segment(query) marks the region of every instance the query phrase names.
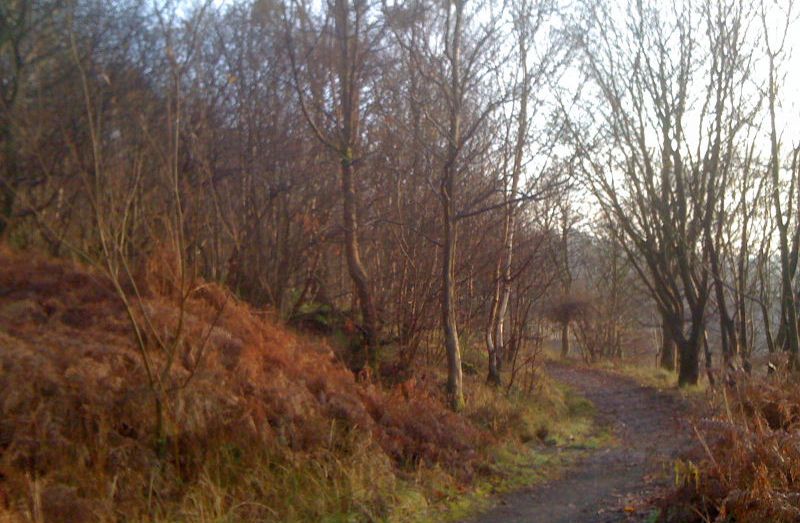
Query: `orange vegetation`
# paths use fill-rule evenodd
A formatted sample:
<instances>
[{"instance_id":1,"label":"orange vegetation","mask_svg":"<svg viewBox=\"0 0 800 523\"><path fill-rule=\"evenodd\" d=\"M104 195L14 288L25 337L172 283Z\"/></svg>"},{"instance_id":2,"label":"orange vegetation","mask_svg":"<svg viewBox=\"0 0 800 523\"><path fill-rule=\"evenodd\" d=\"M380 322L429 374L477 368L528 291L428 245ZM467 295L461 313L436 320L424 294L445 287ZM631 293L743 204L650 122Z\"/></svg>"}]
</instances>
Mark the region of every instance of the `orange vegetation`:
<instances>
[{"instance_id":1,"label":"orange vegetation","mask_svg":"<svg viewBox=\"0 0 800 523\"><path fill-rule=\"evenodd\" d=\"M336 455L336 463L364 449L374 458L363 469L366 485L378 484L381 464L392 474L433 463L457 477L470 477L475 455L489 440L487 433L445 408L437 382L420 377L389 390L360 382L341 364L327 342L291 333L267 313L249 308L217 285L202 285L188 300L178 358L168 377L166 441L154 441L154 418L151 394L123 305L104 277L80 265L0 248L0 519L30 518L46 521L77 521L151 519L154 513L169 514L171 504L177 505L203 481L216 485L238 481L246 467L275 466L275 474L314 457ZM159 285L147 285L141 305L153 320L151 332L170 337L179 315L175 299L154 290ZM279 499L269 499L267 480L261 487L261 503L237 508L239 517L283 519ZM221 469L211 470L209 465L221 461L222 449L239 464L229 480L220 479ZM334 475L326 470L319 477L330 478ZM222 504L235 504L223 495Z\"/></svg>"},{"instance_id":2,"label":"orange vegetation","mask_svg":"<svg viewBox=\"0 0 800 523\"><path fill-rule=\"evenodd\" d=\"M716 416L701 421L697 428L697 436L701 444L695 459L676 468L682 486L664 504L663 516L670 521L796 522L800 520L800 384L794 376L775 376L765 379L751 379L743 375L729 378L728 388L714 393Z\"/></svg>"}]
</instances>

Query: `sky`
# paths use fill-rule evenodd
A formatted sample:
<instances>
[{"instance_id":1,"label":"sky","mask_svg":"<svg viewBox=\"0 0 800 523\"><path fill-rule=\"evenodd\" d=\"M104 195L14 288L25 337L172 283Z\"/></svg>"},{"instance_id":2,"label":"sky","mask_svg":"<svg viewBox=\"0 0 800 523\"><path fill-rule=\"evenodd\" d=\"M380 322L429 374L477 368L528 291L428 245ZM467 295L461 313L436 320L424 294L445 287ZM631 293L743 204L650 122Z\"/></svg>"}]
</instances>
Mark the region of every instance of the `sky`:
<instances>
[{"instance_id":1,"label":"sky","mask_svg":"<svg viewBox=\"0 0 800 523\"><path fill-rule=\"evenodd\" d=\"M800 144L800 0L763 0L766 12L767 28L772 42L778 41L786 28L788 18L791 24L786 34L785 51L779 65L782 75L780 90L781 105L777 109L777 122L784 150ZM768 70L765 50L761 38L763 29L760 17L760 1L741 0L744 7L751 10L750 16L746 17L747 31L751 38L759 40L753 63L753 77L757 79L766 79ZM563 94L573 92L582 84L582 80L576 70L567 70L557 81L557 86ZM631 18L629 0L607 0L608 9L614 17L622 21ZM660 3L656 0L651 0L651 5L656 5L669 16L682 15L681 0L675 0L671 3ZM765 119L762 123L763 142L768 148L769 140L769 122ZM542 159L534 160L529 163L530 174L541 172ZM217 6L224 6L239 0L210 0ZM564 0L562 4L568 10L579 4L573 3ZM538 117L544 119L548 117L546 108L543 108ZM587 0L587 5L599 5L599 0ZM553 108L555 99L551 93L549 105ZM756 85L746 87L755 93ZM545 122L541 119L537 124L543 127ZM761 111L762 116L766 116L766 111ZM695 79L697 85L703 84ZM501 2L494 2L495 6Z\"/></svg>"}]
</instances>

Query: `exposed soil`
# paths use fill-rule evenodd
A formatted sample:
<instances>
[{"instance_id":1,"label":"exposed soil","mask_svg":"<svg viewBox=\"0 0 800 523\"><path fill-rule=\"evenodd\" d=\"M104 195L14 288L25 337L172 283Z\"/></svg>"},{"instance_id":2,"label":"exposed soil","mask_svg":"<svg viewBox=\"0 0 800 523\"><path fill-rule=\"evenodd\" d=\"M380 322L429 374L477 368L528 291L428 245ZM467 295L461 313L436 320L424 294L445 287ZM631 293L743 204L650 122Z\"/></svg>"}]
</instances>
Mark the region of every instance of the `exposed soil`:
<instances>
[{"instance_id":1,"label":"exposed soil","mask_svg":"<svg viewBox=\"0 0 800 523\"><path fill-rule=\"evenodd\" d=\"M686 450L691 441L688 425L684 421L688 405L677 393L644 387L630 379L602 371L550 363L546 369L552 377L580 392L596 406L599 424L607 426L616 437L618 444L592 453L569 471L560 479L503 496L494 508L472 519L469 523L503 523L522 522L562 523L644 521L650 512L646 503L671 482L672 460Z\"/></svg>"}]
</instances>

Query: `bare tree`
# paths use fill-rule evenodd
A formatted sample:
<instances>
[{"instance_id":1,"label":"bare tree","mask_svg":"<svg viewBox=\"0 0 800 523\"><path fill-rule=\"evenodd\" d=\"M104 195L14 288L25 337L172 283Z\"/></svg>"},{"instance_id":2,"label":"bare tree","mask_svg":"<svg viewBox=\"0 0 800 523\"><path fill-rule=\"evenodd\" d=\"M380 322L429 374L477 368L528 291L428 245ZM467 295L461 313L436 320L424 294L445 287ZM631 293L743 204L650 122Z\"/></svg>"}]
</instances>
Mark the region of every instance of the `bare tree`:
<instances>
[{"instance_id":1,"label":"bare tree","mask_svg":"<svg viewBox=\"0 0 800 523\"><path fill-rule=\"evenodd\" d=\"M765 8L762 1L761 8L761 18L769 68L767 90L770 130L770 146L769 173L771 184L771 195L775 224L778 231L781 283L781 336L790 355L789 363L790 369L797 369L800 364L798 353L800 349L800 335L798 331L798 316L794 285L800 242L800 229L795 224L794 231L790 233L790 225L792 221L794 202L798 197L796 188L798 181L798 157L800 157L800 145L794 149L789 170L789 182L788 199L782 193L782 172L781 143L778 134L776 108L779 98L779 61L783 56L790 25L793 1L786 8L786 22L776 41L771 38Z\"/></svg>"},{"instance_id":2,"label":"bare tree","mask_svg":"<svg viewBox=\"0 0 800 523\"><path fill-rule=\"evenodd\" d=\"M457 227L459 220L483 213L479 203L486 197L475 199L464 209L459 209L460 195L459 190L467 173L481 153L487 150L487 143L478 139L487 129L483 126L504 98L503 94L490 96L482 103L475 98L485 93L479 92L495 70L489 53L495 49L499 18L496 14L487 11L488 19L478 23L476 13L484 6L476 5L469 11L464 0L456 0L431 11L423 4L415 2L403 8L392 7L396 40L401 45L420 78L434 87L431 101L441 106L429 105L421 107L425 120L436 129L437 139L431 150L439 162L438 192L441 217L441 319L448 366L447 390L453 409L460 410L463 406L463 386L457 316L458 308L456 265L457 261Z\"/></svg>"},{"instance_id":3,"label":"bare tree","mask_svg":"<svg viewBox=\"0 0 800 523\"><path fill-rule=\"evenodd\" d=\"M624 32L617 29L608 10L587 8L592 27L584 44L587 69L606 105L602 115L606 125L604 137L616 145L612 150L600 151L596 139L591 144L583 139L579 147L584 160L588 160L588 180L604 212L618 225L630 257L656 302L667 327L680 352L679 384L695 384L699 376L698 354L704 345L706 317L711 277L709 238L724 189L724 166L735 138L750 114L747 107L731 106L738 101L733 90L744 73L739 59L744 35L739 29L746 14L741 2L707 2L689 6L682 14L663 13L658 6L638 2L630 8L635 15ZM696 85L692 78L705 76L700 66L709 67L706 85ZM690 121L699 121L697 138L687 132ZM689 113L698 93L700 111ZM703 28L709 39L705 43L697 38ZM704 28L693 21L698 15Z\"/></svg>"},{"instance_id":4,"label":"bare tree","mask_svg":"<svg viewBox=\"0 0 800 523\"><path fill-rule=\"evenodd\" d=\"M496 280L486 333L486 340L489 358L487 382L497 385L501 383L500 368L505 350L505 337L504 328L507 316L512 285L511 281L514 249L514 236L519 208L528 198L520 195L520 181L526 162L526 150L530 141L530 120L535 113L537 100L532 98L537 87L541 87L544 79L553 75L559 66L559 51L557 41L548 42L546 50L534 54L530 48L536 44L536 39L547 19L555 8L550 2L534 2L524 0L513 4L514 32L517 43L518 78L514 102L519 103L516 112L512 112L511 122L516 118L516 127L513 146L510 151L512 158L509 176L504 173L504 195L502 237L502 246L499 253L495 275ZM546 183L536 187L537 191L546 192ZM535 186L538 180L528 180L528 185ZM532 54L535 61L531 63Z\"/></svg>"},{"instance_id":5,"label":"bare tree","mask_svg":"<svg viewBox=\"0 0 800 523\"><path fill-rule=\"evenodd\" d=\"M0 5L0 238L8 227L13 217L17 195L22 185L36 184L26 172L19 149L24 148L24 135L29 131L22 122L18 115L32 97L29 92L34 74L44 75L45 64L59 54L63 56L63 47L55 35L58 30L54 22L64 10L60 3L51 1L33 2L25 0L10 0Z\"/></svg>"},{"instance_id":6,"label":"bare tree","mask_svg":"<svg viewBox=\"0 0 800 523\"><path fill-rule=\"evenodd\" d=\"M383 36L382 20L373 16L369 2L362 0L334 0L319 27L313 27L312 14L305 5L299 3L293 12L286 8L287 50L292 66L294 84L306 122L320 142L337 155L341 188L345 254L349 275L353 282L360 307L366 344L367 361L375 369L378 359L378 319L369 278L363 262L359 237L359 201L356 182L357 170L363 151L361 130L363 93L370 70L370 60ZM328 87L336 94L332 97L321 92ZM330 64L331 70L318 70L325 63ZM295 37L299 32L303 39Z\"/></svg>"},{"instance_id":7,"label":"bare tree","mask_svg":"<svg viewBox=\"0 0 800 523\"><path fill-rule=\"evenodd\" d=\"M157 123L141 118L138 126L126 131L133 134L126 137L144 149L137 149L122 139L122 119L100 101L117 87L103 70L102 57L95 56L85 37L76 30L79 21L87 27L99 15L90 12L79 19L75 9L68 12L66 28L73 65L77 72L88 134L86 144L71 144L84 194L88 201L94 242L87 247L71 244L71 249L100 269L107 278L124 308L131 327L154 406L156 443L163 452L167 436L173 435L174 426L169 424L171 398L188 385L202 359L204 347L186 347L184 340L187 301L201 286L187 256L189 240L186 235L182 169L182 136L186 129L182 122L184 77L189 62L194 57L208 3L187 14L181 25L175 9L155 9L154 16L158 23L154 34L162 43L166 98L153 101L162 116ZM161 247L164 260L160 276L165 294L174 299L177 313L174 321L166 331L156 323L155 313L146 301L149 292L143 284L142 275L145 254L134 249L134 231L142 226L151 253ZM190 361L188 378L176 379L172 371L180 360ZM146 198L144 186L149 183L157 186L160 197ZM144 155L152 156L151 171L144 169ZM145 213L144 223L135 225L139 213ZM127 106L130 110L139 111L146 107ZM148 210L141 209L143 199L147 200ZM116 94L126 94L123 86Z\"/></svg>"}]
</instances>

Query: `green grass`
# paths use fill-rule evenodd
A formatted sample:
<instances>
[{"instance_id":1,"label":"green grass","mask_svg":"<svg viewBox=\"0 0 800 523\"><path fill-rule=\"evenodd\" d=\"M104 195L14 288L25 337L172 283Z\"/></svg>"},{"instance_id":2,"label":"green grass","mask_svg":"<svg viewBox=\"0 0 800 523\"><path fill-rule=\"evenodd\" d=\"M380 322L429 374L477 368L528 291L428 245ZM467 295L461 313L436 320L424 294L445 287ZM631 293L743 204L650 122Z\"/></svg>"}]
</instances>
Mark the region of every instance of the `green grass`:
<instances>
[{"instance_id":1,"label":"green grass","mask_svg":"<svg viewBox=\"0 0 800 523\"><path fill-rule=\"evenodd\" d=\"M509 407L518 415L506 438L491 449L486 461L486 475L467 488L453 484L435 470L422 471L418 479L424 486L422 490L435 493L434 498L427 498L416 488L401 489L403 499L388 522L447 522L460 520L490 507L498 495L561 477L572 465L592 451L616 444L609 430L595 425L595 405L566 387L548 382L539 396L528 397L512 395L506 399L488 392L472 396L467 406L467 416L480 411L480 403L493 401L504 405L494 405L494 411L500 417ZM409 510L409 502L413 503L413 510Z\"/></svg>"},{"instance_id":2,"label":"green grass","mask_svg":"<svg viewBox=\"0 0 800 523\"><path fill-rule=\"evenodd\" d=\"M704 395L708 389L708 382L703 375L697 385L679 387L677 383L677 373L653 366L645 366L623 361L611 361L607 360L593 364L593 368L598 368L630 378L643 386L651 387L656 389L677 391L683 397L689 399L698 398Z\"/></svg>"},{"instance_id":3,"label":"green grass","mask_svg":"<svg viewBox=\"0 0 800 523\"><path fill-rule=\"evenodd\" d=\"M672 388L677 387L677 374L652 365L644 366L624 361L604 360L591 365L594 367L626 376L633 379L640 384L660 389Z\"/></svg>"},{"instance_id":4,"label":"green grass","mask_svg":"<svg viewBox=\"0 0 800 523\"><path fill-rule=\"evenodd\" d=\"M490 506L497 495L557 478L579 459L595 449L614 444L613 437L594 423L595 409L591 403L568 388L543 378L538 393L530 396L488 387L476 375L467 385L467 405L463 414L477 424L491 429L497 436L496 442L481 453L479 471L472 482L466 483L441 467L421 465L406 471L398 470L371 448L372 442L357 439L350 433L339 434L347 456L332 453L307 457L278 449L266 449L257 455L246 456L220 449L207 464L202 481L185 496L178 513L173 507L165 507L157 521L195 521L227 523L258 520L270 521L344 523L370 521L394 523L450 522L462 519Z\"/></svg>"},{"instance_id":5,"label":"green grass","mask_svg":"<svg viewBox=\"0 0 800 523\"><path fill-rule=\"evenodd\" d=\"M340 452L301 457L290 452L265 450L261 455L233 459L231 453L221 453L207 464L207 472L202 481L186 495L177 514L174 507L165 507L158 521L195 521L229 523L259 520L268 521L344 523L370 521L393 523L425 523L458 521L490 507L500 494L559 478L576 462L595 450L616 444L612 434L595 423L596 410L593 404L573 390L540 374L534 392L526 395L513 388L510 392L484 384L485 354L478 341L465 344L465 364L478 369L478 373L464 373L466 408L461 414L497 437L495 442L480 452L478 470L470 482L437 465L420 464L409 470L398 470L371 448L371 442L352 439L350 434L341 434L346 456ZM429 368L435 374L444 381L443 369ZM391 349L383 355L391 357Z\"/></svg>"},{"instance_id":6,"label":"green grass","mask_svg":"<svg viewBox=\"0 0 800 523\"><path fill-rule=\"evenodd\" d=\"M358 437L354 431L336 436L342 441L339 451L306 455L278 447L249 448L246 455L222 445L210 455L200 479L185 495L177 507L173 504L159 506L157 491L154 497L154 509L148 514L142 514L142 521L157 521L165 523L179 521L226 523L250 521L277 521L294 522L317 521L328 523L384 520L394 502L391 496L397 482L392 466L385 455L375 451L373 442Z\"/></svg>"},{"instance_id":7,"label":"green grass","mask_svg":"<svg viewBox=\"0 0 800 523\"><path fill-rule=\"evenodd\" d=\"M679 391L682 396L689 398L704 394L708 387L708 383L702 371L699 383L692 386L678 387L677 380L679 374L661 368L652 364L652 360L648 358L646 362L641 360L637 361L633 359L604 359L588 364L581 358L573 355L565 359L561 357L559 353L551 349L543 352L543 359L567 365L598 369L614 373L632 379L641 385L662 390L670 389Z\"/></svg>"},{"instance_id":8,"label":"green grass","mask_svg":"<svg viewBox=\"0 0 800 523\"><path fill-rule=\"evenodd\" d=\"M267 521L343 523L374 521L394 523L450 522L459 520L491 506L497 495L557 478L579 459L596 449L614 444L611 434L596 425L594 405L568 388L550 381L544 376L536 394L524 395L512 390L511 394L485 385L481 377L474 376L467 385L467 405L464 413L474 424L490 429L497 436L495 443L481 451L477 471L470 482L436 465L420 465L407 470L398 470L375 448L376 444L352 431L335 431L330 434L337 439L336 450L304 455L279 446L251 447L245 450L222 444L210 453L198 482L187 490L182 499L161 503L159 485L170 484L169 478L155 478L152 506L139 514L139 521L233 523L252 521Z\"/></svg>"}]
</instances>

